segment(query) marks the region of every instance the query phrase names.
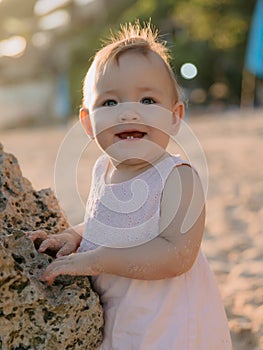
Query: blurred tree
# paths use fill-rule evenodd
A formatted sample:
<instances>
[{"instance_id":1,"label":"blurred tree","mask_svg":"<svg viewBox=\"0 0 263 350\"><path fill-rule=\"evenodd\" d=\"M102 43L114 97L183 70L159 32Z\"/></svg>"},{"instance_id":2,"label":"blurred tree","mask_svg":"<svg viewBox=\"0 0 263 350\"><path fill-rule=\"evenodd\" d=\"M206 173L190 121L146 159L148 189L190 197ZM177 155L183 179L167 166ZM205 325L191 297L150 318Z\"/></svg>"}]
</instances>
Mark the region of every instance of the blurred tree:
<instances>
[{"instance_id":1,"label":"blurred tree","mask_svg":"<svg viewBox=\"0 0 263 350\"><path fill-rule=\"evenodd\" d=\"M143 1L137 1L120 14L118 21L128 21L136 17L146 21L150 16L153 23L160 28L161 34L166 32L171 34L163 37L167 40L173 54L174 59L173 64L181 84L187 88L192 88L197 87L205 89L208 93L208 103L209 99L209 88L216 82L222 82L227 85L229 93L227 97L228 103L239 104L243 64L246 46L247 35L255 1L237 0L191 0L187 1L181 0L174 1L168 0L161 2L157 0L145 0ZM195 79L190 81L185 80L180 77L179 69L184 62L192 62L197 66L199 73Z\"/></svg>"},{"instance_id":2,"label":"blurred tree","mask_svg":"<svg viewBox=\"0 0 263 350\"><path fill-rule=\"evenodd\" d=\"M105 1L108 5L105 26L87 29L87 35L95 39L87 51L93 51L101 46L97 38L106 36L110 29L119 29L119 23L132 22L137 18L142 22L147 21L151 18L152 23L159 29L163 39L167 41L174 58L172 63L180 82L186 89L201 88L207 92L207 99L203 102L208 103L220 96L223 101L232 104L238 105L240 100L241 83L247 36L255 1L237 0L191 0L187 1L181 0L167 0L163 1L155 0L134 1L128 0L124 1ZM186 62L190 62L196 65L198 69L198 76L193 80L186 80L181 77L179 69ZM225 95L211 93L213 84L221 82L225 84Z\"/></svg>"}]
</instances>

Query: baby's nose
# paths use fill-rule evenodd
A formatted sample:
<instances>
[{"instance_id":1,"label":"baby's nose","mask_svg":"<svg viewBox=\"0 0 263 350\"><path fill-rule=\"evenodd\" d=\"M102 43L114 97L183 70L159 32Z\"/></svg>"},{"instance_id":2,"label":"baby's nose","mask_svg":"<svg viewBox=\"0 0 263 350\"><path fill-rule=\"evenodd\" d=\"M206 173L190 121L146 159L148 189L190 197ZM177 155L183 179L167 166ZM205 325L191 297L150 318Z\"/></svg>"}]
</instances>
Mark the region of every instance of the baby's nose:
<instances>
[{"instance_id":1,"label":"baby's nose","mask_svg":"<svg viewBox=\"0 0 263 350\"><path fill-rule=\"evenodd\" d=\"M122 122L135 122L140 120L140 118L139 114L134 111L130 110L129 110L122 112L119 116L119 121Z\"/></svg>"}]
</instances>

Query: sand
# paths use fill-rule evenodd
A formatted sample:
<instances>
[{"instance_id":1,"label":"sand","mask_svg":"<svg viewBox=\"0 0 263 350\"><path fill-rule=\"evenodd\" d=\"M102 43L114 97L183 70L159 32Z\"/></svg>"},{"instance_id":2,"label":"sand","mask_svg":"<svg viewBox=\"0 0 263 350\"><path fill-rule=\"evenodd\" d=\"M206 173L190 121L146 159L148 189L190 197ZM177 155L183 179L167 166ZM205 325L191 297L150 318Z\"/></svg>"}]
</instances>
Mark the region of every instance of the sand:
<instances>
[{"instance_id":1,"label":"sand","mask_svg":"<svg viewBox=\"0 0 263 350\"><path fill-rule=\"evenodd\" d=\"M196 159L204 153L208 168L207 219L203 245L203 249L215 274L225 305L232 337L234 350L263 350L263 203L263 110L241 112L237 111L192 116L187 119L187 123L193 132L192 142L197 137L202 147L190 146L189 159ZM92 166L100 152L94 144L89 142L75 120L66 125L52 128L16 129L1 132L0 142L4 144L5 150L16 155L20 163L23 173L33 184L36 189L50 187L57 192L62 206L72 224L82 221L84 212L84 205L89 189ZM71 159L77 157L79 161L75 165ZM174 151L176 147L173 143L170 147ZM201 166L200 171L206 170ZM77 172L71 170L77 168Z\"/></svg>"}]
</instances>

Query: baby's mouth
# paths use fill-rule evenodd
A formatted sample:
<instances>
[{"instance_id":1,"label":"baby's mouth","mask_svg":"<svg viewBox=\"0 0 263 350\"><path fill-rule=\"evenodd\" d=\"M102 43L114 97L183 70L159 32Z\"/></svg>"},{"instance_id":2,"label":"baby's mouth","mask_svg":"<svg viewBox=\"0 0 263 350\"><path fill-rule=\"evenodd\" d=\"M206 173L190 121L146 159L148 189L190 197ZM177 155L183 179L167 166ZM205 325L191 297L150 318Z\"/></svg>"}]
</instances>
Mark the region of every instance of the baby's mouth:
<instances>
[{"instance_id":1,"label":"baby's mouth","mask_svg":"<svg viewBox=\"0 0 263 350\"><path fill-rule=\"evenodd\" d=\"M146 134L145 132L137 131L124 131L126 132L117 133L116 136L121 139L123 140L128 139L128 140L135 139L142 139Z\"/></svg>"}]
</instances>

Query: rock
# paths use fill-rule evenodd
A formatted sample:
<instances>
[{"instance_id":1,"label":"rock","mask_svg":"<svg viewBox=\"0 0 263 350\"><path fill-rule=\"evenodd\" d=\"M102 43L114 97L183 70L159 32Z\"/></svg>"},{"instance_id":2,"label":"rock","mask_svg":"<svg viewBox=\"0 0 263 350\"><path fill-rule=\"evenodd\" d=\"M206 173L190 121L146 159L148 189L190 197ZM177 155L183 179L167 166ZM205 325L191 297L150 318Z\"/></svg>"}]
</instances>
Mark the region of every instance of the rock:
<instances>
[{"instance_id":1,"label":"rock","mask_svg":"<svg viewBox=\"0 0 263 350\"><path fill-rule=\"evenodd\" d=\"M56 198L50 189L46 189L38 191L34 190L30 182L22 176L17 160L13 155L3 152L2 146L0 149L0 225L1 235L9 235L15 227L25 231L38 229L42 228L54 233L62 231L69 226L64 215L61 211Z\"/></svg>"},{"instance_id":2,"label":"rock","mask_svg":"<svg viewBox=\"0 0 263 350\"><path fill-rule=\"evenodd\" d=\"M50 256L45 254L39 254L31 241L24 233L29 230L44 229L50 231L51 234L60 232L69 226L62 212L54 195L50 189L35 191L28 180L23 178L17 160L13 155L5 153L0 143L0 262L1 266L0 279L0 350L18 350L28 349L32 350L81 349L96 349L102 341L103 314L98 295L93 291L88 277L58 276L53 285L49 287L39 279L48 264L54 259Z\"/></svg>"}]
</instances>

